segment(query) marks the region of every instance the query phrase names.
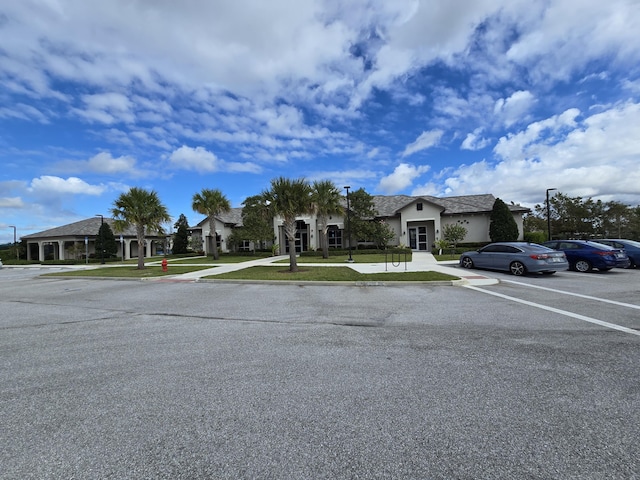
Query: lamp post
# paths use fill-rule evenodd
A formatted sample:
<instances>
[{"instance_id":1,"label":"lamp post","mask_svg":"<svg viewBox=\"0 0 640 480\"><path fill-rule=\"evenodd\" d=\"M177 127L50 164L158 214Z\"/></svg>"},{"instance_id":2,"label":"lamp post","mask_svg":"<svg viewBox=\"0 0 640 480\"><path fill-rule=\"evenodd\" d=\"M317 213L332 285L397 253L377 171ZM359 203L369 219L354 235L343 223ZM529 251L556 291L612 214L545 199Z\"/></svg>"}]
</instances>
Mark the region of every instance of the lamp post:
<instances>
[{"instance_id":1,"label":"lamp post","mask_svg":"<svg viewBox=\"0 0 640 480\"><path fill-rule=\"evenodd\" d=\"M549 192L551 191L558 190L555 188L548 188L550 189L546 189L546 205L547 217L548 239L550 242L551 238L551 226L550 209L550 205Z\"/></svg>"},{"instance_id":2,"label":"lamp post","mask_svg":"<svg viewBox=\"0 0 640 480\"><path fill-rule=\"evenodd\" d=\"M344 189L346 189L347 209L347 233L349 245L348 247L349 251L349 257L347 261L351 263L353 262L352 254L351 237L350 207L349 192L350 186L344 186Z\"/></svg>"},{"instance_id":3,"label":"lamp post","mask_svg":"<svg viewBox=\"0 0 640 480\"><path fill-rule=\"evenodd\" d=\"M13 241L14 247L16 250L16 258L19 262L19 250L17 244L16 226L11 226L11 225L8 227L13 228L14 233L13 237L14 237Z\"/></svg>"},{"instance_id":4,"label":"lamp post","mask_svg":"<svg viewBox=\"0 0 640 480\"><path fill-rule=\"evenodd\" d=\"M99 232L100 236L101 244L101 264L105 264L104 255L104 243L103 232L104 216L100 214L96 214L96 216L101 218L101 227Z\"/></svg>"}]
</instances>

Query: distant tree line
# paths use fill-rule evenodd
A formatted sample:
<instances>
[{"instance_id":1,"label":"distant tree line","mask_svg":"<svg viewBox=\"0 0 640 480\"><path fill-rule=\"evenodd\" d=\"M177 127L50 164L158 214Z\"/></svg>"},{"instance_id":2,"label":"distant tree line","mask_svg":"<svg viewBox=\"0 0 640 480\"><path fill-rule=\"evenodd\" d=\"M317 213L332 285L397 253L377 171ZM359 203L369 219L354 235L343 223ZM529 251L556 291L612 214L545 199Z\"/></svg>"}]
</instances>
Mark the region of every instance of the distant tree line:
<instances>
[{"instance_id":1,"label":"distant tree line","mask_svg":"<svg viewBox=\"0 0 640 480\"><path fill-rule=\"evenodd\" d=\"M605 238L623 238L635 240L640 240L640 206L633 207L616 201L605 202L591 198L573 197L559 192L549 199L551 238L576 239ZM536 241L545 240L547 236L547 207L546 203L535 205L532 212L524 217L524 226L525 236Z\"/></svg>"}]
</instances>

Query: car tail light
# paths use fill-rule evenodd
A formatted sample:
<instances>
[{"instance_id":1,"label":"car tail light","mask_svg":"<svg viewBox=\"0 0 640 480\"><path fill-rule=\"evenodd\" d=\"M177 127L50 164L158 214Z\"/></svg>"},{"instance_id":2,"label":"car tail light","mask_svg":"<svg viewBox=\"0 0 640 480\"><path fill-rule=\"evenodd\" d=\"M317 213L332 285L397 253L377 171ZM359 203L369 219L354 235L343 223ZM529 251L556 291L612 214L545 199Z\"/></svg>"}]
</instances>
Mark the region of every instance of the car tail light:
<instances>
[{"instance_id":1,"label":"car tail light","mask_svg":"<svg viewBox=\"0 0 640 480\"><path fill-rule=\"evenodd\" d=\"M615 255L616 254L612 251L595 251L594 253L598 255L603 256Z\"/></svg>"}]
</instances>

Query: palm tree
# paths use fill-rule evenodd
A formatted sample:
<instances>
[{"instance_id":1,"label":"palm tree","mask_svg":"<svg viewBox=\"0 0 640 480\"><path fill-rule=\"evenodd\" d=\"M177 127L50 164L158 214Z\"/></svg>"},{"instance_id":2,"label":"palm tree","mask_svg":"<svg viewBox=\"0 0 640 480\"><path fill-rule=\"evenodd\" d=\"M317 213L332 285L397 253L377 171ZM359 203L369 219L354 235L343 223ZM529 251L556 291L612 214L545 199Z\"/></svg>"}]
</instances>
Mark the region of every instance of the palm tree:
<instances>
[{"instance_id":1,"label":"palm tree","mask_svg":"<svg viewBox=\"0 0 640 480\"><path fill-rule=\"evenodd\" d=\"M218 260L219 257L217 245L217 237L215 227L215 217L223 213L229 212L231 209L230 202L220 190L216 189L204 189L199 193L194 194L192 201L192 209L196 212L207 216L209 222L210 234L212 238L213 247L212 247L214 259Z\"/></svg>"},{"instance_id":2,"label":"palm tree","mask_svg":"<svg viewBox=\"0 0 640 480\"><path fill-rule=\"evenodd\" d=\"M160 201L156 192L136 187L132 187L129 191L120 195L114 202L114 206L111 211L114 221L114 227L116 231L120 232L132 225L135 225L138 245L138 269L144 269L144 255L145 233L151 231L159 233L163 233L162 223L171 221L171 219L166 208Z\"/></svg>"},{"instance_id":3,"label":"palm tree","mask_svg":"<svg viewBox=\"0 0 640 480\"><path fill-rule=\"evenodd\" d=\"M323 251L323 258L329 258L327 237L329 217L332 215L343 214L343 208L341 202L342 197L340 191L333 182L326 180L322 181L315 181L312 186L312 199L315 210L321 225L321 243Z\"/></svg>"},{"instance_id":4,"label":"palm tree","mask_svg":"<svg viewBox=\"0 0 640 480\"><path fill-rule=\"evenodd\" d=\"M273 215L282 217L284 232L288 242L289 247L290 265L289 269L292 273L298 271L295 248L296 224L296 217L304 214L313 213L313 206L311 197L312 191L311 187L305 179L292 180L282 177L271 180L271 189L262 193Z\"/></svg>"}]
</instances>

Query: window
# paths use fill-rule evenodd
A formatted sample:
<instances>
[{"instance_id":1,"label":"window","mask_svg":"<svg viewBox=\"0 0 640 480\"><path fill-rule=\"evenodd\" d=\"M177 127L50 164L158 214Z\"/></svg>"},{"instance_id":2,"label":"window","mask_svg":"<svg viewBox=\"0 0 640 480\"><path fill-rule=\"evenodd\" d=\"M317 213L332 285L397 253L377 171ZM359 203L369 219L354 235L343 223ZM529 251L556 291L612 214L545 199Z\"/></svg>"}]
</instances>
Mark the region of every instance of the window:
<instances>
[{"instance_id":1,"label":"window","mask_svg":"<svg viewBox=\"0 0 640 480\"><path fill-rule=\"evenodd\" d=\"M417 203L416 206L418 211L422 211L423 209L423 204L421 203Z\"/></svg>"},{"instance_id":2,"label":"window","mask_svg":"<svg viewBox=\"0 0 640 480\"><path fill-rule=\"evenodd\" d=\"M327 236L328 244L329 248L342 248L342 231L336 225L330 225L327 232Z\"/></svg>"}]
</instances>

